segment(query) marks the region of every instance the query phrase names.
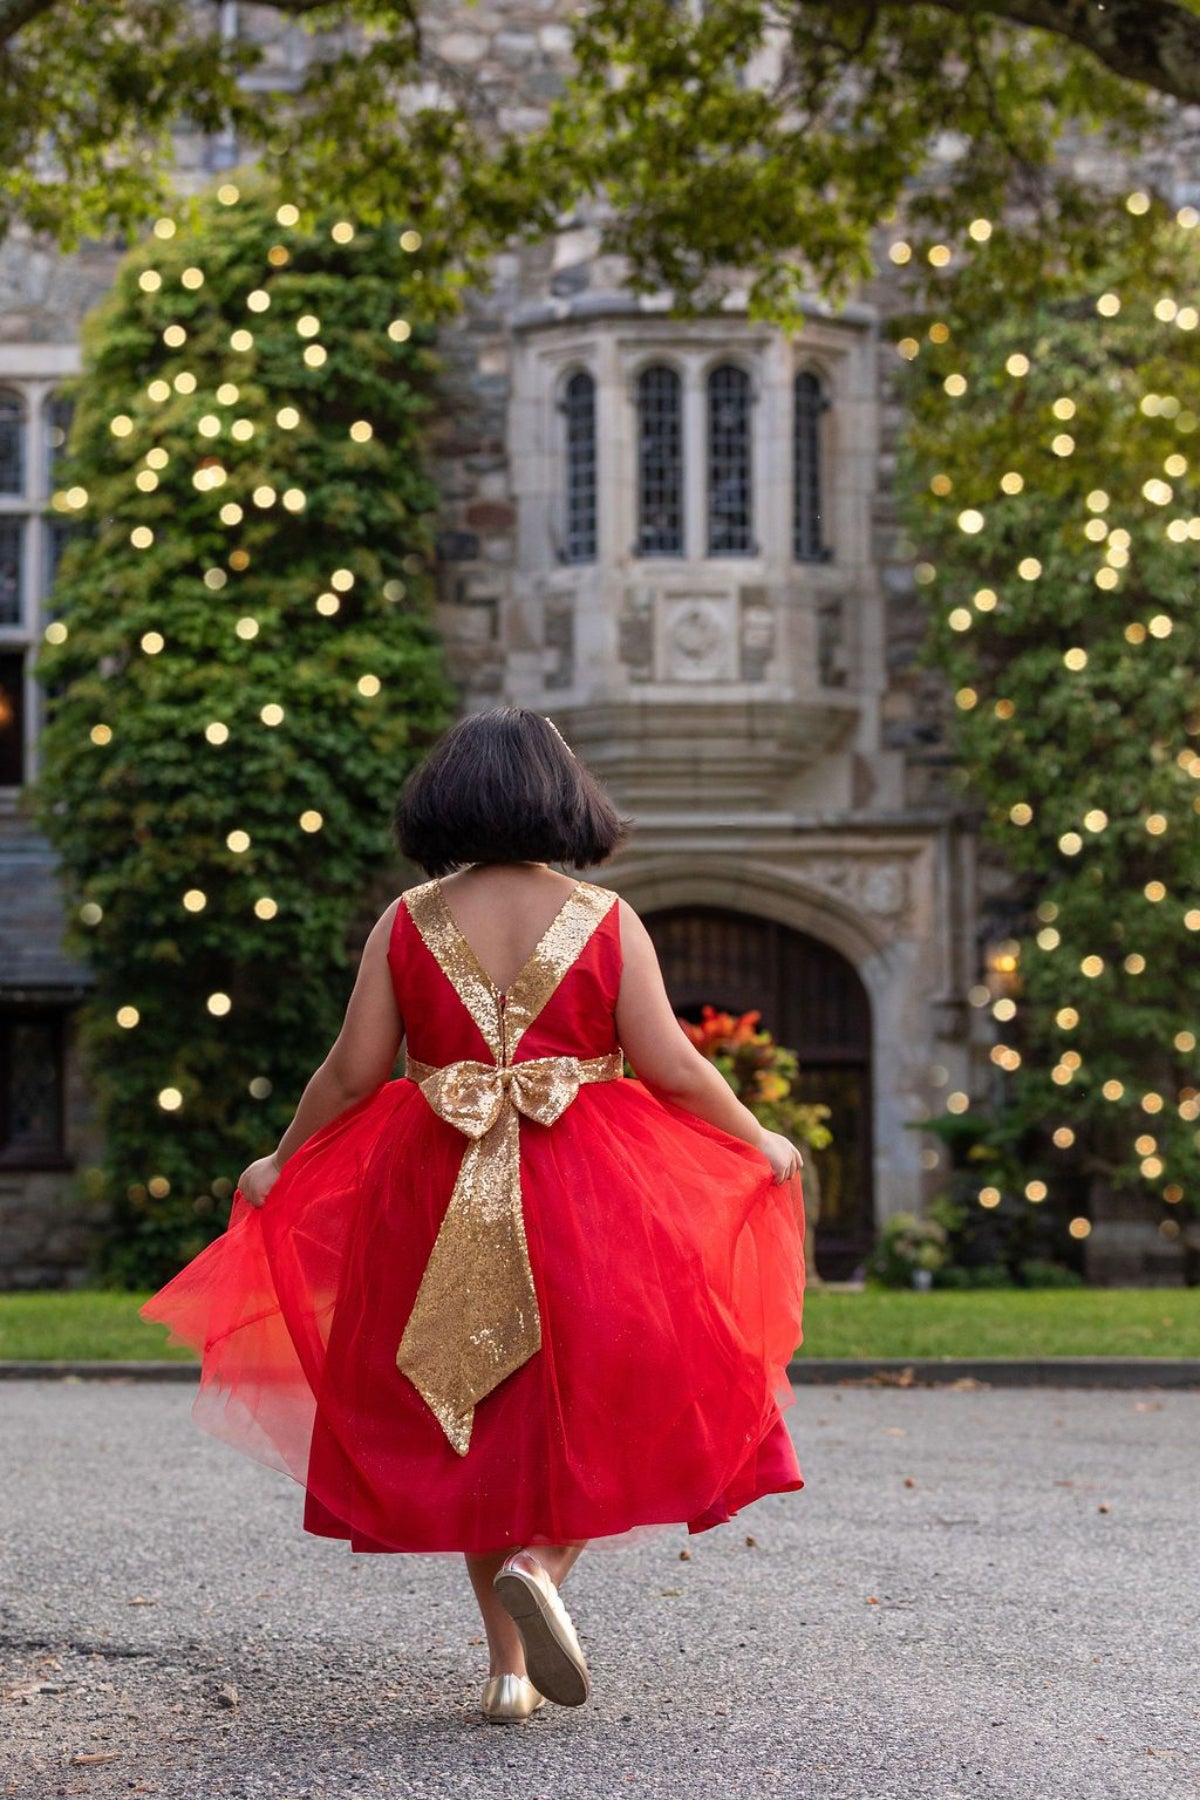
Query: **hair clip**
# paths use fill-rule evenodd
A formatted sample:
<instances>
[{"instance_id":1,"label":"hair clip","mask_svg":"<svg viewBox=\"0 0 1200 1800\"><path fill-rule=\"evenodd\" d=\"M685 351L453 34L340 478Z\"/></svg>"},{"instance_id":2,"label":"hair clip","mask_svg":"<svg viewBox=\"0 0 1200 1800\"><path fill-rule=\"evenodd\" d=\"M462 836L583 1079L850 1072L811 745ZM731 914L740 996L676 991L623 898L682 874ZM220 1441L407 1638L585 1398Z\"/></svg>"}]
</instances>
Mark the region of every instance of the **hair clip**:
<instances>
[{"instance_id":1,"label":"hair clip","mask_svg":"<svg viewBox=\"0 0 1200 1800\"><path fill-rule=\"evenodd\" d=\"M574 752L553 720L546 715L542 715L546 723L547 723L571 756L575 758Z\"/></svg>"}]
</instances>

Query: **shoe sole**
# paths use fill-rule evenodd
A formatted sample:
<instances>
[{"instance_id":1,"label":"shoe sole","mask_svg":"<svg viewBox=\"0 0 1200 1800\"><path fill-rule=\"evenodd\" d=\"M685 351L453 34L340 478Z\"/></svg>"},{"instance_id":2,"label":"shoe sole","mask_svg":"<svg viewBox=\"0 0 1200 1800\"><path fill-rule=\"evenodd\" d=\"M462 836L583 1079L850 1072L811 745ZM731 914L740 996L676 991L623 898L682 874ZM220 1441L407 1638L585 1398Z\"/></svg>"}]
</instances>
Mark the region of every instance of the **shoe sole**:
<instances>
[{"instance_id":1,"label":"shoe sole","mask_svg":"<svg viewBox=\"0 0 1200 1800\"><path fill-rule=\"evenodd\" d=\"M541 1712L544 1711L545 1703L543 1699L543 1703L535 1707L527 1714L514 1714L510 1715L488 1712L486 1708L482 1709L484 1717L490 1724L508 1726L527 1724Z\"/></svg>"},{"instance_id":2,"label":"shoe sole","mask_svg":"<svg viewBox=\"0 0 1200 1800\"><path fill-rule=\"evenodd\" d=\"M532 1684L547 1699L561 1706L579 1706L589 1698L590 1680L587 1670L561 1632L558 1623L535 1582L516 1570L504 1570L495 1577L493 1587L504 1608L517 1626L524 1646L527 1675Z\"/></svg>"}]
</instances>

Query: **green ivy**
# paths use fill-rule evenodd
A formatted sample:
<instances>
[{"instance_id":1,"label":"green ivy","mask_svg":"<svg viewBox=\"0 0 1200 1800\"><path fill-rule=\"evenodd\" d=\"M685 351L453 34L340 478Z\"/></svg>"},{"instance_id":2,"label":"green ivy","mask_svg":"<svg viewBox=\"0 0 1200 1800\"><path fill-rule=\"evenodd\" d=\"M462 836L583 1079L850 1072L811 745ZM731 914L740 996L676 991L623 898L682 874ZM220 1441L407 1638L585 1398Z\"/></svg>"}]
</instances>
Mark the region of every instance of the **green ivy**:
<instances>
[{"instance_id":1,"label":"green ivy","mask_svg":"<svg viewBox=\"0 0 1200 1800\"><path fill-rule=\"evenodd\" d=\"M37 671L49 699L35 807L60 857L69 910L68 947L91 963L96 987L81 1016L81 1043L105 1148L91 1183L113 1212L104 1268L112 1280L156 1284L216 1233L239 1169L275 1144L339 1025L354 974L353 938L394 892L389 807L412 760L449 719L450 697L429 612L430 519L437 495L422 463L422 431L430 403L437 282L422 275L417 241L390 228L355 231L341 219L297 218L259 186L242 182L179 210L124 260L111 295L89 323L69 452L54 505L81 525L63 558Z\"/></svg>"},{"instance_id":2,"label":"green ivy","mask_svg":"<svg viewBox=\"0 0 1200 1800\"><path fill-rule=\"evenodd\" d=\"M993 977L999 1115L1010 1157L1002 1181L989 1169L985 1181L1026 1203L1052 1205L1083 1177L1146 1197L1168 1222L1200 1206L1195 1040L1200 1020L1200 703L1196 574L1200 548L1200 253L1194 212L1168 217L1144 195L1133 195L1124 221L1098 232L1092 269L1047 268L1041 283L1014 293L1002 231L941 286L931 309L899 323L911 420L900 481L932 616L928 660L949 675L964 788L1016 880L1015 911L1003 930L1016 963L1011 995Z\"/></svg>"}]
</instances>

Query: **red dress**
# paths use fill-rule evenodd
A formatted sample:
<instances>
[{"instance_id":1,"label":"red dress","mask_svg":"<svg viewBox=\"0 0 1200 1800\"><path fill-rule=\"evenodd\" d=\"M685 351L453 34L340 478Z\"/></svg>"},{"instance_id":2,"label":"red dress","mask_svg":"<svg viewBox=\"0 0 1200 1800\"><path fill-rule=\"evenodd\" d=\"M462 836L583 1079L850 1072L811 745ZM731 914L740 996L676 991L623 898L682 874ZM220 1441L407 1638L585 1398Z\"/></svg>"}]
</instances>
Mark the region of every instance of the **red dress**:
<instances>
[{"instance_id":1,"label":"red dress","mask_svg":"<svg viewBox=\"0 0 1200 1800\"><path fill-rule=\"evenodd\" d=\"M194 1416L201 1427L306 1486L304 1529L370 1552L497 1551L521 1545L621 1539L643 1527L683 1523L694 1533L718 1524L760 1496L805 1485L781 1413L793 1400L785 1369L801 1338L804 1216L799 1180L776 1185L762 1153L620 1077L614 1014L623 962L614 894L581 881L506 995L493 988L432 882L405 893L397 909L387 957L406 1036L407 1076L389 1081L315 1133L290 1157L261 1209L236 1193L228 1229L140 1309L204 1357ZM484 1326L446 1304L422 1311L435 1379L455 1384L469 1351L488 1354L518 1318L524 1337L504 1375L460 1419L461 1397L439 1410L397 1358L414 1337L434 1247L462 1200L462 1232L449 1249L449 1277L492 1316ZM472 1124L433 1109L449 1081L453 1105L483 1114ZM501 1256L487 1233L509 1227L511 1198L518 1220ZM512 1286L523 1268L533 1285L524 1301Z\"/></svg>"}]
</instances>

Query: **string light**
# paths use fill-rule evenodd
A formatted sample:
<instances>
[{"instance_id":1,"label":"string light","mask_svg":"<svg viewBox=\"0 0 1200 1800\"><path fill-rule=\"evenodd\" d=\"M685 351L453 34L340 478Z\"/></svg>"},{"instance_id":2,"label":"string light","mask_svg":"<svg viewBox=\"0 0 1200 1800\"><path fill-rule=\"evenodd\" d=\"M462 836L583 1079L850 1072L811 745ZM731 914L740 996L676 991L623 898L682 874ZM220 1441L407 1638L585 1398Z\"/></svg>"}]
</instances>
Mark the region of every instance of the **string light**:
<instances>
[{"instance_id":1,"label":"string light","mask_svg":"<svg viewBox=\"0 0 1200 1800\"><path fill-rule=\"evenodd\" d=\"M317 368L323 366L327 359L327 353L324 347L318 344L311 344L303 351L303 360L308 367Z\"/></svg>"},{"instance_id":2,"label":"string light","mask_svg":"<svg viewBox=\"0 0 1200 1800\"><path fill-rule=\"evenodd\" d=\"M306 809L300 816L298 821L302 829L307 833L315 833L321 829L324 822L322 813L315 809Z\"/></svg>"},{"instance_id":3,"label":"string light","mask_svg":"<svg viewBox=\"0 0 1200 1800\"><path fill-rule=\"evenodd\" d=\"M117 1024L124 1029L133 1029L140 1023L140 1011L133 1005L124 1005L117 1009L115 1016Z\"/></svg>"},{"instance_id":4,"label":"string light","mask_svg":"<svg viewBox=\"0 0 1200 1800\"><path fill-rule=\"evenodd\" d=\"M177 1111L182 1107L183 1097L180 1090L171 1085L160 1090L158 1094L158 1104L165 1111Z\"/></svg>"},{"instance_id":5,"label":"string light","mask_svg":"<svg viewBox=\"0 0 1200 1800\"><path fill-rule=\"evenodd\" d=\"M278 908L276 901L269 896L264 895L257 898L254 904L254 914L261 920L269 920L277 916Z\"/></svg>"},{"instance_id":6,"label":"string light","mask_svg":"<svg viewBox=\"0 0 1200 1800\"><path fill-rule=\"evenodd\" d=\"M405 342L411 337L412 328L410 323L403 319L398 319L391 322L388 327L388 337L395 342ZM902 339L899 348L901 355L909 356L906 346L914 346L910 355L916 355L919 348L915 339Z\"/></svg>"}]
</instances>

